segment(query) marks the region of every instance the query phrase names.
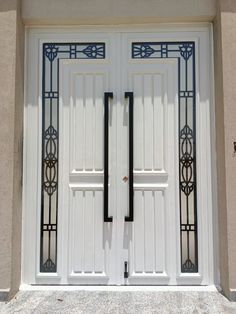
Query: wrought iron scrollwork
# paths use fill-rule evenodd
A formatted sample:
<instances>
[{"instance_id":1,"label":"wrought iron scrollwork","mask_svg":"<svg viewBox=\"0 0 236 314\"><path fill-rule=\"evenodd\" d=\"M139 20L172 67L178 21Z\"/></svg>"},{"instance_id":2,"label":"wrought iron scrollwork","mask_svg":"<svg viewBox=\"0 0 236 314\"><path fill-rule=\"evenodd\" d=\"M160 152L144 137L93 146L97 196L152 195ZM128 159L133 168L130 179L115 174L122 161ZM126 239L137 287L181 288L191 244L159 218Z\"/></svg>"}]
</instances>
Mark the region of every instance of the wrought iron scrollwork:
<instances>
[{"instance_id":1,"label":"wrought iron scrollwork","mask_svg":"<svg viewBox=\"0 0 236 314\"><path fill-rule=\"evenodd\" d=\"M193 262L188 258L184 263L182 266L182 271L185 272L190 272L188 273L192 272L196 272L197 271L195 263L194 265Z\"/></svg>"},{"instance_id":2,"label":"wrought iron scrollwork","mask_svg":"<svg viewBox=\"0 0 236 314\"><path fill-rule=\"evenodd\" d=\"M92 58L103 57L104 55L104 46L102 45L99 46L95 44L91 44L93 45L88 45L83 51L83 52L88 58Z\"/></svg>"},{"instance_id":3,"label":"wrought iron scrollwork","mask_svg":"<svg viewBox=\"0 0 236 314\"><path fill-rule=\"evenodd\" d=\"M181 56L187 61L192 55L193 53L193 43L183 43L183 44L179 46Z\"/></svg>"},{"instance_id":4,"label":"wrought iron scrollwork","mask_svg":"<svg viewBox=\"0 0 236 314\"><path fill-rule=\"evenodd\" d=\"M49 258L41 265L41 272L56 272L56 264L51 260L53 259Z\"/></svg>"},{"instance_id":5,"label":"wrought iron scrollwork","mask_svg":"<svg viewBox=\"0 0 236 314\"><path fill-rule=\"evenodd\" d=\"M105 59L105 43L45 43L43 46L43 60L42 83L42 170L41 193L41 236L40 259L40 272L57 272L57 224L58 202L58 151L59 129L59 75L58 71L59 59Z\"/></svg>"},{"instance_id":6,"label":"wrought iron scrollwork","mask_svg":"<svg viewBox=\"0 0 236 314\"><path fill-rule=\"evenodd\" d=\"M46 44L44 47L44 51L45 55L51 63L52 62L54 61L54 60L57 56L58 50L59 48L54 45L56 44Z\"/></svg>"},{"instance_id":7,"label":"wrought iron scrollwork","mask_svg":"<svg viewBox=\"0 0 236 314\"><path fill-rule=\"evenodd\" d=\"M134 46L133 47L133 58L137 58L138 57L143 58L147 58L151 56L155 51L150 45L146 43L142 43L142 44Z\"/></svg>"},{"instance_id":8,"label":"wrought iron scrollwork","mask_svg":"<svg viewBox=\"0 0 236 314\"><path fill-rule=\"evenodd\" d=\"M44 163L45 167L44 176L45 180L44 181L44 189L50 197L56 191L57 187L57 161L58 163L57 156L57 146L58 133L54 128L53 126L49 126L47 130L46 129L44 137L45 139L45 156Z\"/></svg>"},{"instance_id":9,"label":"wrought iron scrollwork","mask_svg":"<svg viewBox=\"0 0 236 314\"><path fill-rule=\"evenodd\" d=\"M195 71L195 42L136 42L132 43L132 58L136 59L149 58L177 58L179 72L178 74L179 88L178 92L179 96L179 184L180 206L180 230L181 264L181 271L185 273L198 272L198 250L197 227L197 200L196 167L196 149L195 110L196 100Z\"/></svg>"},{"instance_id":10,"label":"wrought iron scrollwork","mask_svg":"<svg viewBox=\"0 0 236 314\"><path fill-rule=\"evenodd\" d=\"M193 166L194 161L193 152L193 130L187 125L185 125L183 129L180 132L180 149L181 147L180 156L180 162L181 174L182 180L180 180L180 187L186 196L189 196L190 194L194 189L194 184L195 184L193 175L194 171Z\"/></svg>"},{"instance_id":11,"label":"wrought iron scrollwork","mask_svg":"<svg viewBox=\"0 0 236 314\"><path fill-rule=\"evenodd\" d=\"M195 42L141 42L132 44L132 58L177 58L179 65L179 156L180 216L181 254L181 268L182 272L198 272L197 217L196 150L195 110L196 98L195 75ZM43 85L42 99L43 113L42 132L43 136L42 141L42 169L41 232L40 269L41 272L56 272L57 268L57 219L58 169L58 136L59 130L58 119L59 115L58 106L59 99L58 80L58 64L57 60L61 58L74 59L72 58L83 59L89 58L94 59L105 58L105 43L45 43L43 46Z\"/></svg>"}]
</instances>

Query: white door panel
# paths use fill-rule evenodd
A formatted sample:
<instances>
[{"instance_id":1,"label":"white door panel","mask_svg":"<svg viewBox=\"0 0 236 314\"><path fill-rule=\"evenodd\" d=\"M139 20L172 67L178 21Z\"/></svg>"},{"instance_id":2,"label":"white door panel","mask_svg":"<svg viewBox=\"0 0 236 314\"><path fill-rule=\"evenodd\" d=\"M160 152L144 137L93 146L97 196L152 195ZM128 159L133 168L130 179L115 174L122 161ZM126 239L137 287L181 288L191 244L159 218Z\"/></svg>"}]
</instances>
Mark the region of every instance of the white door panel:
<instances>
[{"instance_id":1,"label":"white door panel","mask_svg":"<svg viewBox=\"0 0 236 314\"><path fill-rule=\"evenodd\" d=\"M178 207L176 203L177 168L176 158L178 141L177 132L177 102L178 98L177 61L157 60L151 64L142 60L134 63L127 60L125 64L123 74L124 90L134 92L134 128L133 132L134 150L134 221L125 223L125 229L129 229L124 235L123 243L125 243L123 257L129 263L129 277L126 283L135 284L175 284L175 260L176 256L174 243L176 238L177 227L175 218L178 213ZM128 208L128 191L127 186L123 186L122 193L126 195L120 208ZM129 150L129 144L127 139L123 151L123 156L128 166ZM128 139L128 124L123 129L124 138ZM127 166L124 171L128 171ZM128 252L126 247L128 243Z\"/></svg>"},{"instance_id":2,"label":"white door panel","mask_svg":"<svg viewBox=\"0 0 236 314\"><path fill-rule=\"evenodd\" d=\"M114 90L113 74L111 73L109 64L96 62L74 62L62 61L60 69L61 95L61 142L61 173L64 193L59 200L59 210L66 219L62 217L62 234L68 234L68 238L64 243L62 250L67 251L67 269L63 270L68 274L68 282L85 284L112 283L115 277L114 269L116 252L115 241L115 227L103 222L103 200L104 124L104 91ZM111 176L109 194L109 201L110 215L115 216L115 192L114 181ZM115 105L110 116L110 141L115 145L115 136L116 130L112 123L115 119ZM110 153L110 159L114 158L114 154Z\"/></svg>"}]
</instances>

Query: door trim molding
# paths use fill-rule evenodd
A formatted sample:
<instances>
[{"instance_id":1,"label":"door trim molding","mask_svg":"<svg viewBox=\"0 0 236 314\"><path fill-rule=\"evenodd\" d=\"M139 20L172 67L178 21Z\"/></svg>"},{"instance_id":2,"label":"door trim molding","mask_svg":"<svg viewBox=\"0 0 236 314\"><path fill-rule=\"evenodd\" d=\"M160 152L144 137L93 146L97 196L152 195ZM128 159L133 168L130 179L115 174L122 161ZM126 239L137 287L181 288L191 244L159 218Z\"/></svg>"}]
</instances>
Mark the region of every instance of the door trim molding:
<instances>
[{"instance_id":1,"label":"door trim molding","mask_svg":"<svg viewBox=\"0 0 236 314\"><path fill-rule=\"evenodd\" d=\"M172 292L170 291L179 292L219 292L215 285L201 286L152 286L154 285L146 286L136 286L138 285L132 286L103 286L99 285L91 286L86 285L86 286L80 285L82 286L77 286L69 285L71 286L55 285L37 285L21 284L19 291L109 291L107 292L116 291L141 291L164 292Z\"/></svg>"},{"instance_id":2,"label":"door trim molding","mask_svg":"<svg viewBox=\"0 0 236 314\"><path fill-rule=\"evenodd\" d=\"M207 161L210 169L204 169L207 175L209 194L206 202L211 209L207 215L207 220L209 223L211 232L207 235L209 246L201 249L201 253L208 251L208 261L204 267L207 273L206 284L211 284L215 282L215 271L218 267L215 261L218 250L214 244L214 253L213 250L213 239L218 233L218 227L213 225L213 218L215 222L217 211L216 191L212 191L212 187L216 187L217 181L214 175L215 163L215 158L211 152L215 152L215 146L213 142L215 135L214 123L210 123L212 116L214 122L214 98L212 52L212 29L209 23L195 23L187 24L183 24L153 25L134 25L130 26L124 25L110 27L107 33L107 25L101 26L89 26L58 28L60 27L26 27L25 86L33 85L33 92L25 87L24 134L24 157L23 186L23 214L22 245L22 282L25 283L46 283L47 274L39 273L39 246L34 244L39 242L39 231L37 227L37 221L40 216L40 194L39 190L41 175L40 162L41 140L42 136L40 127L41 123L41 104L42 100L39 92L42 88L39 78L42 74L42 61L39 55L39 49L44 42L61 40L74 42L79 40L84 41L87 37L88 33L100 33L99 37L102 38L101 33L108 34L120 32L135 33L157 33L161 40L171 39L173 40L178 37L181 41L188 40L194 40L198 42L200 37L210 40L208 41L206 57L209 62L205 65L208 78L209 76L208 97L210 99L200 106L205 109L207 116L207 121L200 122L201 126L209 127L210 133L205 139L206 141L202 147L207 147L206 152ZM57 273L49 275L52 280L56 282L60 281L60 277ZM188 282L188 274L182 274L179 278L183 278L186 285ZM203 113L197 110L198 127ZM198 131L197 126L197 138L201 136ZM212 209L212 200L214 205L214 212ZM199 103L201 99L197 99L197 104ZM34 231L37 230L37 238ZM199 207L202 202L198 201ZM203 224L207 222L202 219ZM195 75L199 76L198 71ZM211 264L214 269L211 269ZM197 160L200 161L198 156Z\"/></svg>"}]
</instances>

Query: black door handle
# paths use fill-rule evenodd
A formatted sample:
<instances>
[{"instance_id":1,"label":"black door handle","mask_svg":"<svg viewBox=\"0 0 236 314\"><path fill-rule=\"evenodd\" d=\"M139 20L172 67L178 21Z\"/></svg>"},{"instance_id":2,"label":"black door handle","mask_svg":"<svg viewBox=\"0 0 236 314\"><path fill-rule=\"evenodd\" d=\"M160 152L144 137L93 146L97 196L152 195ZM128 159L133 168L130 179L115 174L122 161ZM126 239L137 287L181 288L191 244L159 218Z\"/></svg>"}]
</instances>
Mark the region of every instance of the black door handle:
<instances>
[{"instance_id":1,"label":"black door handle","mask_svg":"<svg viewBox=\"0 0 236 314\"><path fill-rule=\"evenodd\" d=\"M125 221L128 222L133 222L133 213L134 215L133 208L133 92L125 92L125 98L128 98L129 100L129 215L127 216L125 216Z\"/></svg>"},{"instance_id":2,"label":"black door handle","mask_svg":"<svg viewBox=\"0 0 236 314\"><path fill-rule=\"evenodd\" d=\"M104 222L112 222L113 218L111 215L110 218L108 212L109 200L108 196L109 194L109 186L108 188L109 180L109 99L113 99L113 93L111 92L105 92L104 95Z\"/></svg>"}]
</instances>

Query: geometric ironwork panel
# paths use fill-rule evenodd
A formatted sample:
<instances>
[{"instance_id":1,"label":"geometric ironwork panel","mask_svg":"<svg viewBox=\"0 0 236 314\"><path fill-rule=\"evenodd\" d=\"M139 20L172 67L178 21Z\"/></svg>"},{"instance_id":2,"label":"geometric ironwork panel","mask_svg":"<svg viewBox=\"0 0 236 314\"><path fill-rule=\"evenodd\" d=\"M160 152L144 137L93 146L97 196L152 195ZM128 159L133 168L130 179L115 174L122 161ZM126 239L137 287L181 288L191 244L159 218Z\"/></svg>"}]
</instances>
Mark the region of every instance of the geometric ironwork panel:
<instances>
[{"instance_id":1,"label":"geometric ironwork panel","mask_svg":"<svg viewBox=\"0 0 236 314\"><path fill-rule=\"evenodd\" d=\"M179 186L180 208L180 237L181 259L181 272L186 273L198 272L198 239L197 234L198 230L197 225L197 204L196 149L196 106L195 49L195 43L190 41L184 42L136 42L132 43L132 59L163 58L177 58L178 62L178 100L179 106L178 110L179 132Z\"/></svg>"},{"instance_id":2,"label":"geometric ironwork panel","mask_svg":"<svg viewBox=\"0 0 236 314\"><path fill-rule=\"evenodd\" d=\"M59 139L59 59L105 59L105 43L43 43L43 50L42 89L42 169L41 192L41 225L40 260L40 272L57 272L57 239L58 205L58 157L59 147L58 148Z\"/></svg>"}]
</instances>

